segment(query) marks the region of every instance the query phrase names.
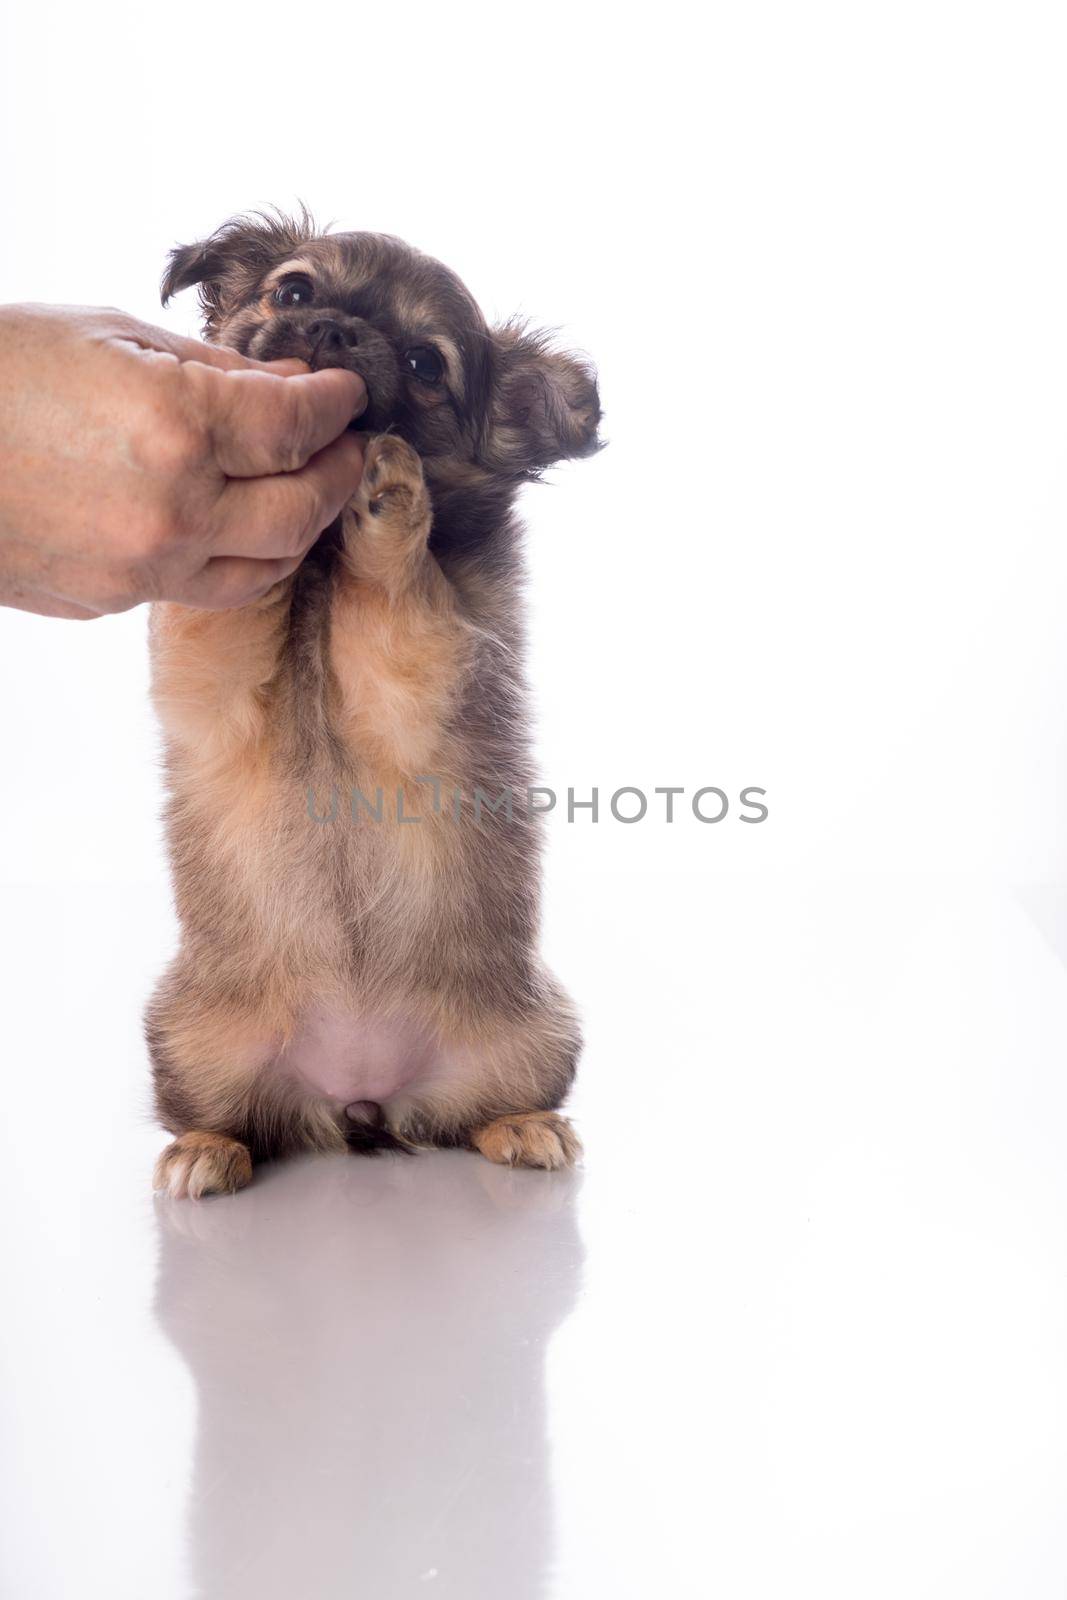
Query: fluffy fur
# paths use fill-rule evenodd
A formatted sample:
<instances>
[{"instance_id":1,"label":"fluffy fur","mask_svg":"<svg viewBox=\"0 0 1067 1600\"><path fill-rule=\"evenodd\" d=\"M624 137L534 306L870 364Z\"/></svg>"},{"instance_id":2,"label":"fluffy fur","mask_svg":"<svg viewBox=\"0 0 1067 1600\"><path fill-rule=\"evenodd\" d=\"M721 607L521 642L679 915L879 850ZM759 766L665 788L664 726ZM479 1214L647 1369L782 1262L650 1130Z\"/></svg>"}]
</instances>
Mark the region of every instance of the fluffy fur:
<instances>
[{"instance_id":1,"label":"fluffy fur","mask_svg":"<svg viewBox=\"0 0 1067 1600\"><path fill-rule=\"evenodd\" d=\"M233 1189L248 1181L252 1161L297 1148L464 1145L500 1162L552 1167L573 1161L578 1143L558 1109L572 1081L580 1041L574 1010L537 955L539 841L537 819L470 809L475 792L521 791L530 781L521 658L519 529L512 510L517 488L557 460L595 451L600 410L593 372L517 323L491 331L464 285L448 269L391 237L359 233L318 236L308 216L241 218L171 255L162 297L197 285L208 339L262 359L286 355L360 371L369 389L365 473L358 495L293 576L258 603L223 614L158 604L151 618L153 693L166 738L167 822L182 942L149 1007L147 1025L161 1122L178 1137L160 1159L156 1183L176 1195ZM346 1090L316 1087L290 1065L329 1034L358 1063L385 1048L404 1059L380 1095L348 1101ZM428 774L463 797L461 816L432 810ZM347 815L352 791L383 804L382 822Z\"/></svg>"}]
</instances>

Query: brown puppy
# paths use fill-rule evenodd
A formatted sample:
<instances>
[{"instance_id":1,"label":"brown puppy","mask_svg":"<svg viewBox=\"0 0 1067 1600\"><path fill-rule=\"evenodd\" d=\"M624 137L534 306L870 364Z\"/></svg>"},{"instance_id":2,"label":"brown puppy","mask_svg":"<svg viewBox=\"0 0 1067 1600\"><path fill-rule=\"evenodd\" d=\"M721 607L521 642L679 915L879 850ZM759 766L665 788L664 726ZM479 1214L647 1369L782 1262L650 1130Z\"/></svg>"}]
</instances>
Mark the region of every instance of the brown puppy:
<instances>
[{"instance_id":1,"label":"brown puppy","mask_svg":"<svg viewBox=\"0 0 1067 1600\"><path fill-rule=\"evenodd\" d=\"M575 1159L578 1140L557 1110L571 1084L580 1041L572 1006L537 956L539 826L523 800L530 780L521 664L519 530L511 510L518 487L553 462L597 449L598 393L589 368L514 324L493 331L453 273L394 238L369 234L318 235L305 217L236 219L202 243L173 251L162 297L198 284L208 339L261 359L290 356L360 372L369 392L365 471L359 493L293 576L252 606L220 614L158 604L151 617L154 699L166 736L169 838L183 943L148 1007L147 1025L161 1120L177 1137L159 1159L155 1183L176 1197L235 1189L250 1180L253 1160L301 1147L466 1145L499 1162L556 1168Z\"/></svg>"}]
</instances>

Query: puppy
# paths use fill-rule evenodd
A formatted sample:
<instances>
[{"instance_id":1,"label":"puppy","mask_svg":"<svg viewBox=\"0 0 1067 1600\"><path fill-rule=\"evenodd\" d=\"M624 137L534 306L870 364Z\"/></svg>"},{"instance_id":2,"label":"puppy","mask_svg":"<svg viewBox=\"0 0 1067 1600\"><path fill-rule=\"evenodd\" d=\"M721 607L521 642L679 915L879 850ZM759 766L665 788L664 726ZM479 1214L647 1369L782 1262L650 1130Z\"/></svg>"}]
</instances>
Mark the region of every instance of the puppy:
<instances>
[{"instance_id":1,"label":"puppy","mask_svg":"<svg viewBox=\"0 0 1067 1600\"><path fill-rule=\"evenodd\" d=\"M514 323L492 330L455 274L393 237L362 233L319 236L307 216L237 218L203 242L173 251L161 294L198 285L207 339L261 360L287 356L357 371L367 384L365 467L359 492L294 574L258 602L228 613L155 605L150 620L153 696L165 736L169 841L182 945L151 1000L146 1021L160 1120L176 1137L157 1162L155 1186L177 1197L235 1190L250 1181L254 1161L297 1149L466 1146L499 1163L556 1169L575 1160L579 1142L558 1110L571 1084L581 1041L572 1003L538 958L539 828L522 799L531 780L521 660L519 527L513 509L518 488L560 458L590 455L598 446L599 398L592 370Z\"/></svg>"}]
</instances>

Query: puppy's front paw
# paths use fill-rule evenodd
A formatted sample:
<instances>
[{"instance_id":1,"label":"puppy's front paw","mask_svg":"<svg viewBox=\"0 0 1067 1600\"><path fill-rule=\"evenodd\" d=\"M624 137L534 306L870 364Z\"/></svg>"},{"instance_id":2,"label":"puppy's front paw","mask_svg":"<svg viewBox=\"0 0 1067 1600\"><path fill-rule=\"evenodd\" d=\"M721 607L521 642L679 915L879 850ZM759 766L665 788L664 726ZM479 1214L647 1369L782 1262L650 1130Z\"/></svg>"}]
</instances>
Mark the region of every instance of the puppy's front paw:
<instances>
[{"instance_id":1,"label":"puppy's front paw","mask_svg":"<svg viewBox=\"0 0 1067 1600\"><path fill-rule=\"evenodd\" d=\"M581 1145L568 1120L554 1112L530 1112L504 1116L475 1131L471 1140L473 1147L491 1161L502 1165L557 1169L573 1165L581 1155Z\"/></svg>"},{"instance_id":2,"label":"puppy's front paw","mask_svg":"<svg viewBox=\"0 0 1067 1600\"><path fill-rule=\"evenodd\" d=\"M432 509L420 458L411 446L394 434L371 436L365 447L363 476L358 491L346 509L343 520L343 544L347 568L357 578L397 595L410 581L426 548L432 521Z\"/></svg>"},{"instance_id":3,"label":"puppy's front paw","mask_svg":"<svg viewBox=\"0 0 1067 1600\"><path fill-rule=\"evenodd\" d=\"M161 1153L155 1168L153 1187L173 1198L198 1198L211 1193L232 1193L250 1182L252 1175L251 1154L245 1145L227 1136L209 1132L191 1131L178 1138Z\"/></svg>"},{"instance_id":4,"label":"puppy's front paw","mask_svg":"<svg viewBox=\"0 0 1067 1600\"><path fill-rule=\"evenodd\" d=\"M386 525L400 526L406 528L429 527L430 501L420 458L408 443L395 434L381 434L371 438L365 452L363 475L354 505L357 512Z\"/></svg>"}]
</instances>

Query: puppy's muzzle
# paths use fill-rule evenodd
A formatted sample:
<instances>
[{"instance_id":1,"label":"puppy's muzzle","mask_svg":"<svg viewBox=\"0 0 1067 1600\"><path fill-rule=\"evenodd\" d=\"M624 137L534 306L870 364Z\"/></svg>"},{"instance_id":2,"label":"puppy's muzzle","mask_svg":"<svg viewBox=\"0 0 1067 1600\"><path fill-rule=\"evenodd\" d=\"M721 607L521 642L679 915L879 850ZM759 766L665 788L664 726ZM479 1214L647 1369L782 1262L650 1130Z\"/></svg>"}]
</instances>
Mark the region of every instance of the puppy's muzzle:
<instances>
[{"instance_id":1,"label":"puppy's muzzle","mask_svg":"<svg viewBox=\"0 0 1067 1600\"><path fill-rule=\"evenodd\" d=\"M368 406L357 421L359 429L377 432L393 423L401 389L400 357L384 334L366 320L329 307L300 315L273 319L252 342L248 352L263 360L292 356L307 361L313 370L343 366L362 377L368 392Z\"/></svg>"},{"instance_id":2,"label":"puppy's muzzle","mask_svg":"<svg viewBox=\"0 0 1067 1600\"><path fill-rule=\"evenodd\" d=\"M332 318L319 318L308 324L305 334L311 353L311 363L313 367L344 364L344 353L357 347L359 342L359 332L357 327L350 323L344 324ZM341 361L332 358L342 357Z\"/></svg>"}]
</instances>

